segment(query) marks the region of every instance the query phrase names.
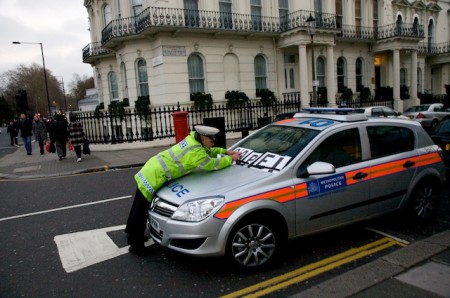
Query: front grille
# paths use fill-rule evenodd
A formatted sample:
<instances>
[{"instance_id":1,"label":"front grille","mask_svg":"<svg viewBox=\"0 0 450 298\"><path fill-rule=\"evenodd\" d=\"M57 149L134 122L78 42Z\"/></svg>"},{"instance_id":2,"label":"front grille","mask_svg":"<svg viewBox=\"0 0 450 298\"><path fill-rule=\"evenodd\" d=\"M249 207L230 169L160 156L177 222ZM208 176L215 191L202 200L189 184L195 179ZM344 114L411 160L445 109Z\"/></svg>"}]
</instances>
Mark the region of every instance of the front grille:
<instances>
[{"instance_id":1,"label":"front grille","mask_svg":"<svg viewBox=\"0 0 450 298\"><path fill-rule=\"evenodd\" d=\"M150 227L150 232L151 236L159 240L160 241L161 241L163 236L163 232L161 231L159 232L154 229Z\"/></svg>"},{"instance_id":2,"label":"front grille","mask_svg":"<svg viewBox=\"0 0 450 298\"><path fill-rule=\"evenodd\" d=\"M167 202L158 197L155 197L151 205L151 211L155 212L155 213L165 217L171 217L178 207L178 206Z\"/></svg>"}]
</instances>

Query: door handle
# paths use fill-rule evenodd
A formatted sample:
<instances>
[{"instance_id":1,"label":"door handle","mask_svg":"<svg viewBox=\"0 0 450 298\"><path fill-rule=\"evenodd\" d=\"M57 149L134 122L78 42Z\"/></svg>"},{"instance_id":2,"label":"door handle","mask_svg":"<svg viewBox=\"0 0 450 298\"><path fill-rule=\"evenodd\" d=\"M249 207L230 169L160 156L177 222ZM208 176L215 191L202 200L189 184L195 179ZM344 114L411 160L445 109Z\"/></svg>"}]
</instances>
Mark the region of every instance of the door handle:
<instances>
[{"instance_id":1,"label":"door handle","mask_svg":"<svg viewBox=\"0 0 450 298\"><path fill-rule=\"evenodd\" d=\"M404 169L405 168L409 168L415 165L415 162L409 160L407 161L403 164Z\"/></svg>"},{"instance_id":2,"label":"door handle","mask_svg":"<svg viewBox=\"0 0 450 298\"><path fill-rule=\"evenodd\" d=\"M352 179L357 180L365 178L369 175L368 174L363 172L359 172L353 176Z\"/></svg>"}]
</instances>

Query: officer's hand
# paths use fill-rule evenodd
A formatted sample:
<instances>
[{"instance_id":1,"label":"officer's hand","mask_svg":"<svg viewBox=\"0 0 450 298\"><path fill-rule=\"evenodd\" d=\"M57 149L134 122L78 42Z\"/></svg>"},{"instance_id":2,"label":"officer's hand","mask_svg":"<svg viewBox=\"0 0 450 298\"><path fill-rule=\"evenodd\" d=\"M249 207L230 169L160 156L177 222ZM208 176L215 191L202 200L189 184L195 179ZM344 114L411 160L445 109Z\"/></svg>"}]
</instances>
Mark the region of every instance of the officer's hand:
<instances>
[{"instance_id":1,"label":"officer's hand","mask_svg":"<svg viewBox=\"0 0 450 298\"><path fill-rule=\"evenodd\" d=\"M237 161L241 159L239 158L241 158L240 153L236 153L238 154L234 154L230 155L233 161Z\"/></svg>"}]
</instances>

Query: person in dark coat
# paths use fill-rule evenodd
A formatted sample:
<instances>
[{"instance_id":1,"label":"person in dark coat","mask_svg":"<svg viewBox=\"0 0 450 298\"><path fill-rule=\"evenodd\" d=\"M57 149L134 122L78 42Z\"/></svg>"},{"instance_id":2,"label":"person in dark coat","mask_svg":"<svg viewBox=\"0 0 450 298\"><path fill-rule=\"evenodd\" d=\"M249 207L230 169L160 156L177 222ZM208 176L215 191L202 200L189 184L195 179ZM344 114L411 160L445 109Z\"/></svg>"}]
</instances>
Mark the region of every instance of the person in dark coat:
<instances>
[{"instance_id":1,"label":"person in dark coat","mask_svg":"<svg viewBox=\"0 0 450 298\"><path fill-rule=\"evenodd\" d=\"M70 119L70 124L68 125L69 137L71 142L74 147L75 152L77 157L77 162L81 162L82 146L84 142L84 132L82 124L78 121L77 116L74 114L70 114L69 121Z\"/></svg>"},{"instance_id":2,"label":"person in dark coat","mask_svg":"<svg viewBox=\"0 0 450 298\"><path fill-rule=\"evenodd\" d=\"M44 153L44 143L47 138L47 129L45 121L41 119L39 114L34 115L34 120L32 126L32 130L35 137L39 144L40 150L40 154L43 155Z\"/></svg>"},{"instance_id":3,"label":"person in dark coat","mask_svg":"<svg viewBox=\"0 0 450 298\"><path fill-rule=\"evenodd\" d=\"M32 135L32 120L27 117L23 112L20 116L20 120L18 123L18 129L23 140L25 149L26 149L27 153L27 155L32 155L31 137Z\"/></svg>"},{"instance_id":4,"label":"person in dark coat","mask_svg":"<svg viewBox=\"0 0 450 298\"><path fill-rule=\"evenodd\" d=\"M7 128L7 133L9 133L10 137L10 145L13 146L17 146L17 126L15 122L16 121L10 121L10 122Z\"/></svg>"},{"instance_id":5,"label":"person in dark coat","mask_svg":"<svg viewBox=\"0 0 450 298\"><path fill-rule=\"evenodd\" d=\"M66 157L67 148L66 148L68 136L68 127L63 115L57 114L55 117L55 121L51 124L49 128L49 132L50 138L52 143L55 143L56 149L57 154L60 160Z\"/></svg>"}]
</instances>

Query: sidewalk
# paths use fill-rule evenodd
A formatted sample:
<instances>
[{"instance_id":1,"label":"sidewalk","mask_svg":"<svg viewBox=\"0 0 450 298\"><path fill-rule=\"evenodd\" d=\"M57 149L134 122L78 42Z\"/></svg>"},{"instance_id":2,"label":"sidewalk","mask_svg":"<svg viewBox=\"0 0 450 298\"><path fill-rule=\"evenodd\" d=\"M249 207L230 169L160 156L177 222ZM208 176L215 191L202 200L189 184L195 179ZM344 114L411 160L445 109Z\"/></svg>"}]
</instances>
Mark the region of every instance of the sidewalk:
<instances>
[{"instance_id":1,"label":"sidewalk","mask_svg":"<svg viewBox=\"0 0 450 298\"><path fill-rule=\"evenodd\" d=\"M450 229L426 239L412 243L407 246L367 264L321 283L291 297L409 297L450 297ZM16 148L15 152L0 159L0 179L19 179L49 177L59 176L118 168L139 167L145 163L150 157L169 147L169 143L165 144L161 142L158 146L146 147L142 144L129 145L129 147L142 147L135 149L112 150L106 151L108 147L91 145L91 155L83 155L81 162L76 162L76 157L73 151L68 152L67 158L59 161L57 155L46 153L40 156L38 143L32 143L33 155L27 156L23 147ZM227 147L235 143L238 139L227 139Z\"/></svg>"}]
</instances>

